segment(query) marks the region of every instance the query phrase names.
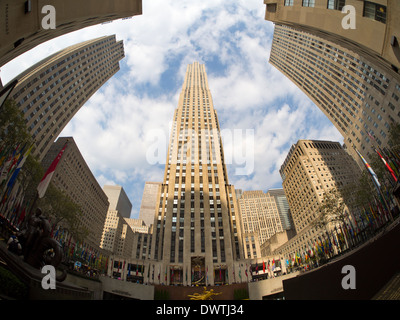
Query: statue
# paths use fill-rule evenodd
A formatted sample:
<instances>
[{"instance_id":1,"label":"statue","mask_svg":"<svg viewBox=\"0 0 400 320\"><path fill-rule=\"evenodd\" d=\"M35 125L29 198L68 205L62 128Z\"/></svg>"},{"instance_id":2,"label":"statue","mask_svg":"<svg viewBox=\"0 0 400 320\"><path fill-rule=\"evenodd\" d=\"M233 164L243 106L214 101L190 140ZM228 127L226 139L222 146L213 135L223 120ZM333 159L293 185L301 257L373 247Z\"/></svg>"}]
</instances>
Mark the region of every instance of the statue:
<instances>
[{"instance_id":1,"label":"statue","mask_svg":"<svg viewBox=\"0 0 400 320\"><path fill-rule=\"evenodd\" d=\"M200 295L200 293L195 293L192 295L188 295L189 298L190 296L190 300L212 300L212 296L216 296L221 294L223 293L214 293L214 290L212 289L207 291L207 288L205 287L203 287L203 291Z\"/></svg>"},{"instance_id":2,"label":"statue","mask_svg":"<svg viewBox=\"0 0 400 320\"><path fill-rule=\"evenodd\" d=\"M51 226L47 218L42 215L42 210L37 207L35 214L29 218L27 227L20 233L24 259L27 263L36 268L41 268L45 265L51 265L55 267L59 266L62 260L63 254L61 245L54 239L50 237L51 231ZM65 270L62 275L55 278L59 281L65 280L66 276Z\"/></svg>"}]
</instances>

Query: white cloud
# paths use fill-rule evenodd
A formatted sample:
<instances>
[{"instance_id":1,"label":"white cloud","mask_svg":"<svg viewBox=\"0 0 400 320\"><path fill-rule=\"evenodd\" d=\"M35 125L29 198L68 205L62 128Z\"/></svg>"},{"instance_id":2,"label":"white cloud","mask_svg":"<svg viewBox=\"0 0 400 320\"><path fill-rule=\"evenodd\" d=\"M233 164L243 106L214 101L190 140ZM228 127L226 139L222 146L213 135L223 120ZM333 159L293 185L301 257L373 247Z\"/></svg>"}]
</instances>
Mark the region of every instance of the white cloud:
<instances>
[{"instance_id":1,"label":"white cloud","mask_svg":"<svg viewBox=\"0 0 400 320\"><path fill-rule=\"evenodd\" d=\"M104 35L116 34L117 40L124 40L125 56L121 64L121 70L100 89L81 109L63 132L63 136L72 135L86 160L101 186L105 184L119 184L123 186L134 205L133 214L137 214L141 199L144 181L162 181L164 169L162 163L153 164L148 160L149 143L159 134L165 132L165 148L168 144L170 127L187 64L197 61L205 64L214 104L219 116L221 129L254 129L254 169L250 175L244 176L235 175L235 166L229 165L229 179L238 189L266 189L280 185L279 169L291 145L299 139L307 138L340 139L340 135L313 104L294 84L268 63L273 28L273 24L264 20L265 6L261 0L246 1L242 0L231 1L213 0L196 1L182 0L154 0L143 2L143 16L88 28L60 37L31 51L2 68L3 84L44 57L69 45ZM231 143L224 146L225 152L239 152Z\"/></svg>"}]
</instances>

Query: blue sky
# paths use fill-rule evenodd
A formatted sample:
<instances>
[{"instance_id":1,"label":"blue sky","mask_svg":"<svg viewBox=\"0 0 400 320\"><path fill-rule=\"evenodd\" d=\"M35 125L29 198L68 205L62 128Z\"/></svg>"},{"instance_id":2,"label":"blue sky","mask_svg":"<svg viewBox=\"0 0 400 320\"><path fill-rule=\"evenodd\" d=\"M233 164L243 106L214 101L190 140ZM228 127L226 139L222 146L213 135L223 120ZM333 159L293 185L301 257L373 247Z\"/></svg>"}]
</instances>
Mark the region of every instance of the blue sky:
<instances>
[{"instance_id":1,"label":"blue sky","mask_svg":"<svg viewBox=\"0 0 400 320\"><path fill-rule=\"evenodd\" d=\"M167 147L174 109L176 108L187 65L196 61L205 64L214 105L219 117L221 129L229 133L235 130L243 133L243 142L254 142L250 155L236 141L224 143L225 155L233 155L231 164L227 164L230 183L243 190L265 190L280 187L282 182L278 171L292 145L300 139L323 139L343 142L343 138L317 107L294 84L268 63L273 33L273 23L264 20L265 6L262 0L231 1L213 0L155 0L149 1L143 0L143 15L83 29L46 42L2 67L1 76L4 84L34 63L67 46L104 35L116 34L116 39L124 41L125 57L120 64L121 70L100 89L82 108L62 132L61 136L73 136L87 163L101 186L108 184L117 184L123 186L133 205L131 217L138 217L144 181L163 181L165 159L159 163L149 163L148 155L149 147L156 140L166 140L163 147ZM234 155L242 155L254 162L254 168L245 175L236 174L237 168L242 166ZM245 135L246 130L252 130L253 136Z\"/></svg>"}]
</instances>

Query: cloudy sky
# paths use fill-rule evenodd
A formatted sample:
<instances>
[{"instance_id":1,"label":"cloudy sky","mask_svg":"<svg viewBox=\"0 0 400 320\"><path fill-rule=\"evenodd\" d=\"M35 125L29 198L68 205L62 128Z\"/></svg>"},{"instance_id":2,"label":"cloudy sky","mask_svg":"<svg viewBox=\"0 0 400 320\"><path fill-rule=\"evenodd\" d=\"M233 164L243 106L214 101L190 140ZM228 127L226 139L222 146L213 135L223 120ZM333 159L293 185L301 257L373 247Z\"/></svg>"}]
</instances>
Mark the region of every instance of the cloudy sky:
<instances>
[{"instance_id":1,"label":"cloudy sky","mask_svg":"<svg viewBox=\"0 0 400 320\"><path fill-rule=\"evenodd\" d=\"M282 187L279 169L291 146L300 139L323 139L343 142L343 138L317 107L289 80L268 63L273 34L273 23L264 20L265 6L262 0L234 0L230 1L214 0L143 0L143 15L83 29L52 40L15 59L1 68L1 77L4 84L36 62L53 53L70 45L104 35L116 34L117 40L124 40L125 57L120 64L121 70L102 87L82 108L62 132L61 136L73 136L87 163L101 185L114 184L123 186L133 205L131 217L137 219L145 181L163 181L165 157L154 158L149 147L164 145L159 155L166 152L173 113L177 105L187 65L196 61L205 65L214 106L218 113L221 129L226 133L243 133L232 139L225 139L224 146L225 156L231 160L227 166L230 183L243 190L267 190Z\"/></svg>"}]
</instances>

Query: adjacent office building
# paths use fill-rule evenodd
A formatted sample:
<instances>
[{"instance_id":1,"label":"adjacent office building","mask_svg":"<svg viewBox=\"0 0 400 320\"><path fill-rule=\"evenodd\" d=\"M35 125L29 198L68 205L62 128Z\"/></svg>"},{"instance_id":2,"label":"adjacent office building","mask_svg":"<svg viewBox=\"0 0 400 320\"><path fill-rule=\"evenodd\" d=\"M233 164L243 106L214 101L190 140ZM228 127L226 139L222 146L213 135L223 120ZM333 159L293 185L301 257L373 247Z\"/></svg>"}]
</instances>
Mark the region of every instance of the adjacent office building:
<instances>
[{"instance_id":1,"label":"adjacent office building","mask_svg":"<svg viewBox=\"0 0 400 320\"><path fill-rule=\"evenodd\" d=\"M268 194L273 197L274 197L277 207L282 225L282 229L285 230L290 230L294 229L294 227L292 219L290 212L290 208L285 194L283 189L268 189Z\"/></svg>"},{"instance_id":2,"label":"adjacent office building","mask_svg":"<svg viewBox=\"0 0 400 320\"><path fill-rule=\"evenodd\" d=\"M234 278L234 262L243 257L239 212L236 199L234 187L229 184L221 141L219 124L208 85L207 76L204 65L195 63L188 65L177 108L174 113L172 132L170 139L168 155L163 184L161 186L157 203L155 224L153 225L152 246L152 259L162 262L161 270L169 269L165 282L171 284L179 283L184 285L199 284L231 283Z\"/></svg>"},{"instance_id":3,"label":"adjacent office building","mask_svg":"<svg viewBox=\"0 0 400 320\"><path fill-rule=\"evenodd\" d=\"M103 227L105 223L109 204L106 194L104 193L80 152L78 147L72 137L60 137L51 146L42 162L42 165L46 171L67 142L67 146L57 166L51 181L55 187L67 194L70 199L81 207L81 214L78 218L80 223L89 233L85 241L86 248L93 251L98 250L103 232Z\"/></svg>"},{"instance_id":4,"label":"adjacent office building","mask_svg":"<svg viewBox=\"0 0 400 320\"><path fill-rule=\"evenodd\" d=\"M255 191L244 191L238 201L239 203L243 230L244 248L246 258L251 258L260 257L259 247L268 239L276 233L284 231L281 221L275 198L268 193L264 193L261 189Z\"/></svg>"},{"instance_id":5,"label":"adjacent office building","mask_svg":"<svg viewBox=\"0 0 400 320\"><path fill-rule=\"evenodd\" d=\"M285 25L300 31L303 31L331 42L337 46L345 48L362 56L385 73L391 73L395 77L399 78L400 62L400 26L398 19L400 12L400 2L395 0L271 0L263 0L266 5L265 19L273 22L277 25Z\"/></svg>"},{"instance_id":6,"label":"adjacent office building","mask_svg":"<svg viewBox=\"0 0 400 320\"><path fill-rule=\"evenodd\" d=\"M46 1L32 0L2 0L0 3L0 67L21 54L31 49L44 42L67 33L98 24L142 14L142 0L117 0L113 1L99 0L87 0L85 1L73 0L66 1L62 0L50 0Z\"/></svg>"},{"instance_id":7,"label":"adjacent office building","mask_svg":"<svg viewBox=\"0 0 400 320\"><path fill-rule=\"evenodd\" d=\"M362 163L353 147L366 157L370 154L375 154L374 146L386 147L391 125L400 121L400 110L399 106L400 92L400 81L393 74L358 53L345 48L323 38L285 26L276 25L274 35L270 58L270 63L295 83L325 114L343 136L349 152L362 168Z\"/></svg>"},{"instance_id":8,"label":"adjacent office building","mask_svg":"<svg viewBox=\"0 0 400 320\"><path fill-rule=\"evenodd\" d=\"M116 185L104 185L103 190L107 197L109 202L108 210L101 241L101 248L126 259L130 258L132 254L133 231L124 218L129 218L131 213L132 205L123 188L123 187Z\"/></svg>"},{"instance_id":9,"label":"adjacent office building","mask_svg":"<svg viewBox=\"0 0 400 320\"><path fill-rule=\"evenodd\" d=\"M115 34L83 42L64 49L52 55L37 63L16 77L19 81L9 97L15 100L19 109L23 112L28 131L35 142L35 147L32 153L42 159L53 142L76 113L93 94L109 79L119 70L119 62L124 56L123 42L115 40Z\"/></svg>"},{"instance_id":10,"label":"adjacent office building","mask_svg":"<svg viewBox=\"0 0 400 320\"><path fill-rule=\"evenodd\" d=\"M157 203L159 192L161 186L161 182L146 182L144 187L141 204L140 208L139 217L149 228L154 222L155 216Z\"/></svg>"},{"instance_id":11,"label":"adjacent office building","mask_svg":"<svg viewBox=\"0 0 400 320\"><path fill-rule=\"evenodd\" d=\"M122 186L116 185L105 185L103 188L104 193L106 194L110 203L109 208L109 210L115 210L119 212L122 217L126 218L130 218L132 207L132 205L125 191Z\"/></svg>"},{"instance_id":12,"label":"adjacent office building","mask_svg":"<svg viewBox=\"0 0 400 320\"><path fill-rule=\"evenodd\" d=\"M280 253L288 254L296 252L300 249L307 250L309 245L314 243L323 230L317 230L312 226L312 222L317 218L319 205L321 204L325 193L334 188L340 189L360 179L361 172L356 163L352 158L341 146L338 142L310 140L299 140L296 144L292 146L285 160L280 169L280 173L283 181L283 188L289 204L295 228L297 235L286 244L279 248Z\"/></svg>"}]
</instances>

